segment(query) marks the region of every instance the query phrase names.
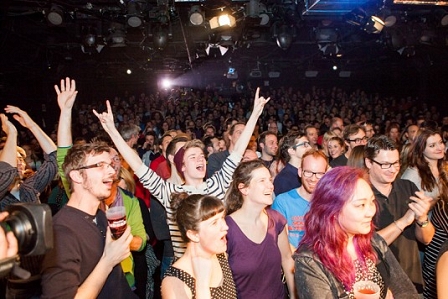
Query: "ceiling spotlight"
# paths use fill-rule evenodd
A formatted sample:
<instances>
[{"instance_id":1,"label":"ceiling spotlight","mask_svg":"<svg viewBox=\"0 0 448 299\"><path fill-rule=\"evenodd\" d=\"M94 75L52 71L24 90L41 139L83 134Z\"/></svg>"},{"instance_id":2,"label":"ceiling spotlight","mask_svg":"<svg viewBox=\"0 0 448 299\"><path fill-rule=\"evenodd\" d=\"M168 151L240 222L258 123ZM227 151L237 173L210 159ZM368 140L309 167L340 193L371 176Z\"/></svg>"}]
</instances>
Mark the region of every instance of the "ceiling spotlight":
<instances>
[{"instance_id":1,"label":"ceiling spotlight","mask_svg":"<svg viewBox=\"0 0 448 299\"><path fill-rule=\"evenodd\" d=\"M127 69L126 72L128 75L132 74L132 70L131 69Z\"/></svg>"},{"instance_id":2,"label":"ceiling spotlight","mask_svg":"<svg viewBox=\"0 0 448 299\"><path fill-rule=\"evenodd\" d=\"M203 24L205 20L205 15L204 13L198 5L195 5L191 7L189 14L189 18L190 24L195 26L199 26Z\"/></svg>"},{"instance_id":3,"label":"ceiling spotlight","mask_svg":"<svg viewBox=\"0 0 448 299\"><path fill-rule=\"evenodd\" d=\"M392 13L390 9L386 8L382 8L378 14L378 17L382 20L384 21L384 26L388 28L389 28L395 25L397 21L397 17Z\"/></svg>"},{"instance_id":4,"label":"ceiling spotlight","mask_svg":"<svg viewBox=\"0 0 448 299\"><path fill-rule=\"evenodd\" d=\"M317 28L315 32L316 36L316 41L319 43L333 43L337 42L338 38L338 32L333 28Z\"/></svg>"},{"instance_id":5,"label":"ceiling spotlight","mask_svg":"<svg viewBox=\"0 0 448 299\"><path fill-rule=\"evenodd\" d=\"M85 45L89 47L93 47L96 43L96 36L94 34L90 33L86 34L83 41Z\"/></svg>"},{"instance_id":6,"label":"ceiling spotlight","mask_svg":"<svg viewBox=\"0 0 448 299\"><path fill-rule=\"evenodd\" d=\"M47 15L47 19L49 23L55 26L60 26L63 22L64 20L63 15L64 17L64 12L62 8L60 6L54 5L53 5Z\"/></svg>"},{"instance_id":7,"label":"ceiling spotlight","mask_svg":"<svg viewBox=\"0 0 448 299\"><path fill-rule=\"evenodd\" d=\"M448 26L448 12L446 10L442 9L438 9L435 11L435 15L438 21L441 26Z\"/></svg>"},{"instance_id":8,"label":"ceiling spotlight","mask_svg":"<svg viewBox=\"0 0 448 299\"><path fill-rule=\"evenodd\" d=\"M214 17L210 19L209 23L210 27L210 29L216 29L216 28L224 26L233 27L236 25L236 21L235 17L229 14L225 13L222 14Z\"/></svg>"},{"instance_id":9,"label":"ceiling spotlight","mask_svg":"<svg viewBox=\"0 0 448 299\"><path fill-rule=\"evenodd\" d=\"M320 44L317 46L319 46L319 50L323 52L324 56L331 57L336 57L339 52L339 47L334 43L329 43L324 45Z\"/></svg>"},{"instance_id":10,"label":"ceiling spotlight","mask_svg":"<svg viewBox=\"0 0 448 299\"><path fill-rule=\"evenodd\" d=\"M135 1L132 0L128 2L127 7L127 24L131 27L136 28L141 26L143 22L142 17L141 11L140 4Z\"/></svg>"},{"instance_id":11,"label":"ceiling spotlight","mask_svg":"<svg viewBox=\"0 0 448 299\"><path fill-rule=\"evenodd\" d=\"M378 17L376 16L370 16L372 17L368 18L366 23L364 26L364 31L366 31L368 33L375 34L379 34L382 30L385 25L385 22Z\"/></svg>"},{"instance_id":12,"label":"ceiling spotlight","mask_svg":"<svg viewBox=\"0 0 448 299\"><path fill-rule=\"evenodd\" d=\"M165 49L168 43L169 36L168 35L167 31L164 29L159 27L159 29L154 32L153 35L153 41L154 45L157 49L161 50Z\"/></svg>"},{"instance_id":13,"label":"ceiling spotlight","mask_svg":"<svg viewBox=\"0 0 448 299\"><path fill-rule=\"evenodd\" d=\"M276 40L277 46L284 50L287 50L291 45L293 41L295 34L295 27L279 23L275 23L273 27L272 35Z\"/></svg>"}]
</instances>

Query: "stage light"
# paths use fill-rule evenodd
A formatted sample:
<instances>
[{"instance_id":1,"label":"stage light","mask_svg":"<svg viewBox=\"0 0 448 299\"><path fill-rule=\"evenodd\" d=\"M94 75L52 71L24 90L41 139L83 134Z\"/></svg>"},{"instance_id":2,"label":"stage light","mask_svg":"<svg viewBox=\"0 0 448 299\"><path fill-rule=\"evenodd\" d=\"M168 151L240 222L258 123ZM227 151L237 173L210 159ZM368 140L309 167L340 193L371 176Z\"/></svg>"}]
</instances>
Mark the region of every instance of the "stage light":
<instances>
[{"instance_id":1,"label":"stage light","mask_svg":"<svg viewBox=\"0 0 448 299\"><path fill-rule=\"evenodd\" d=\"M61 26L64 20L64 13L63 9L59 6L55 5L53 5L47 15L47 19L49 23L55 26Z\"/></svg>"},{"instance_id":2,"label":"stage light","mask_svg":"<svg viewBox=\"0 0 448 299\"><path fill-rule=\"evenodd\" d=\"M199 26L203 24L205 20L205 15L203 11L201 10L200 6L195 5L191 7L189 14L189 18L190 24L195 26Z\"/></svg>"},{"instance_id":3,"label":"stage light","mask_svg":"<svg viewBox=\"0 0 448 299\"><path fill-rule=\"evenodd\" d=\"M169 79L166 78L161 80L161 84L162 88L167 89L171 88L172 85L172 81Z\"/></svg>"},{"instance_id":4,"label":"stage light","mask_svg":"<svg viewBox=\"0 0 448 299\"><path fill-rule=\"evenodd\" d=\"M143 22L141 13L140 4L135 1L130 1L127 5L127 24L131 27L136 28L141 26Z\"/></svg>"},{"instance_id":5,"label":"stage light","mask_svg":"<svg viewBox=\"0 0 448 299\"><path fill-rule=\"evenodd\" d=\"M131 69L127 69L126 72L128 75L132 74L132 70Z\"/></svg>"},{"instance_id":6,"label":"stage light","mask_svg":"<svg viewBox=\"0 0 448 299\"><path fill-rule=\"evenodd\" d=\"M162 28L160 28L154 33L153 34L153 42L156 48L160 50L164 50L168 43L168 34L166 30Z\"/></svg>"},{"instance_id":7,"label":"stage light","mask_svg":"<svg viewBox=\"0 0 448 299\"><path fill-rule=\"evenodd\" d=\"M233 27L236 25L236 21L235 17L229 14L225 13L222 14L214 17L210 19L209 23L210 27L210 29L215 29L219 27L226 26Z\"/></svg>"},{"instance_id":8,"label":"stage light","mask_svg":"<svg viewBox=\"0 0 448 299\"><path fill-rule=\"evenodd\" d=\"M370 16L372 17L368 18L366 23L364 26L364 31L366 31L368 33L375 34L379 34L382 30L385 25L384 21L379 18L380 17L374 16Z\"/></svg>"}]
</instances>

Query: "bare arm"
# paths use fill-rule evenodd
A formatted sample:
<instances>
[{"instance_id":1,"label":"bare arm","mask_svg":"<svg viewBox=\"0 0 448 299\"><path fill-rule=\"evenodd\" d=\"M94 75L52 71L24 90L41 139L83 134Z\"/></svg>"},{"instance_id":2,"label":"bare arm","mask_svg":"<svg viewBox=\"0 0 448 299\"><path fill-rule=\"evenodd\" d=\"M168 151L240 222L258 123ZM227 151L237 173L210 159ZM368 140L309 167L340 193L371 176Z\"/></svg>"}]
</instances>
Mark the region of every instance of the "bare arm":
<instances>
[{"instance_id":1,"label":"bare arm","mask_svg":"<svg viewBox=\"0 0 448 299\"><path fill-rule=\"evenodd\" d=\"M292 255L291 248L288 239L286 226L280 234L278 240L278 246L280 250L282 259L282 268L285 276L288 289L290 295L289 298L296 299L296 293L294 279L294 261Z\"/></svg>"},{"instance_id":2,"label":"bare arm","mask_svg":"<svg viewBox=\"0 0 448 299\"><path fill-rule=\"evenodd\" d=\"M96 266L84 282L78 288L75 298L96 298L103 287L105 282L113 267L129 256L130 252L129 247L132 238L129 225L124 234L118 240L112 240L110 229L111 228L107 227L106 242L103 254Z\"/></svg>"},{"instance_id":3,"label":"bare arm","mask_svg":"<svg viewBox=\"0 0 448 299\"><path fill-rule=\"evenodd\" d=\"M8 105L4 110L8 113L14 113L13 118L17 120L21 125L29 129L35 137L39 143L43 151L47 154L56 151L56 145L51 139L29 116L26 112L15 106Z\"/></svg>"},{"instance_id":4,"label":"bare arm","mask_svg":"<svg viewBox=\"0 0 448 299\"><path fill-rule=\"evenodd\" d=\"M57 137L58 147L66 147L71 146L73 142L72 137L71 125L72 121L72 109L78 92L76 89L76 84L75 80L71 80L67 76L66 80L62 79L60 83L60 88L56 85L54 86L57 96L58 105L61 111L59 119Z\"/></svg>"},{"instance_id":5,"label":"bare arm","mask_svg":"<svg viewBox=\"0 0 448 299\"><path fill-rule=\"evenodd\" d=\"M264 106L271 98L266 99L263 97L259 97L260 88L257 88L254 101L254 107L250 117L244 129L234 147L233 151L237 153L239 156L243 156L244 152L246 149L256 125L259 117L263 111Z\"/></svg>"},{"instance_id":6,"label":"bare arm","mask_svg":"<svg viewBox=\"0 0 448 299\"><path fill-rule=\"evenodd\" d=\"M134 172L142 165L142 161L136 152L131 148L128 145L124 140L116 128L114 122L112 110L109 101L106 100L107 112L99 113L93 109L93 113L97 116L101 123L104 129L109 135L120 153L132 169Z\"/></svg>"},{"instance_id":7,"label":"bare arm","mask_svg":"<svg viewBox=\"0 0 448 299\"><path fill-rule=\"evenodd\" d=\"M389 245L397 239L402 233L405 228L413 223L415 218L415 213L411 210L409 209L402 218L399 219L392 223L388 226L378 231L377 233L386 241L387 245Z\"/></svg>"},{"instance_id":8,"label":"bare arm","mask_svg":"<svg viewBox=\"0 0 448 299\"><path fill-rule=\"evenodd\" d=\"M2 125L2 130L6 133L7 137L3 150L0 153L0 160L9 164L14 167L17 167L17 148L16 150L17 142L17 130L14 125L10 122L5 114L0 114Z\"/></svg>"}]
</instances>

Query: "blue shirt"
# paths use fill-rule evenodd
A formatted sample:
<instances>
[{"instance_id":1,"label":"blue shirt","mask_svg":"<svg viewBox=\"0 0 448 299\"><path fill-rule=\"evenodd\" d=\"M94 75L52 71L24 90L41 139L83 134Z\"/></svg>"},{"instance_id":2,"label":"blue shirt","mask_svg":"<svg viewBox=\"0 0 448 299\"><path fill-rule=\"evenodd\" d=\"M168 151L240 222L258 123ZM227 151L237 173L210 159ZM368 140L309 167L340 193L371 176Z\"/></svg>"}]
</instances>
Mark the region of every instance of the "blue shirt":
<instances>
[{"instance_id":1,"label":"blue shirt","mask_svg":"<svg viewBox=\"0 0 448 299\"><path fill-rule=\"evenodd\" d=\"M277 196L274 200L272 205L272 209L277 211L285 217L287 221L288 229L288 239L290 244L297 248L299 243L303 236L305 232L304 219L305 214L309 211L309 202L299 195L297 189L293 189L288 192L283 193Z\"/></svg>"}]
</instances>

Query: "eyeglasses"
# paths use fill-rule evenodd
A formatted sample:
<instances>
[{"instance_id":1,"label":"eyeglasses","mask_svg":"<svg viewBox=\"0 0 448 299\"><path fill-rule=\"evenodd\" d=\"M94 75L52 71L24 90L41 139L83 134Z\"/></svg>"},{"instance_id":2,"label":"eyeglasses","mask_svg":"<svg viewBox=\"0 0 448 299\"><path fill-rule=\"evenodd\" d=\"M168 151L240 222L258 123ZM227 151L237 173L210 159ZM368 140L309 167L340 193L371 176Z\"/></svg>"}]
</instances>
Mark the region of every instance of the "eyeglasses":
<instances>
[{"instance_id":1,"label":"eyeglasses","mask_svg":"<svg viewBox=\"0 0 448 299\"><path fill-rule=\"evenodd\" d=\"M380 163L372 159L369 159L373 162L379 165L380 165L381 169L390 169L393 165L396 168L400 168L400 166L401 166L399 161L397 161L393 163Z\"/></svg>"},{"instance_id":2,"label":"eyeglasses","mask_svg":"<svg viewBox=\"0 0 448 299\"><path fill-rule=\"evenodd\" d=\"M315 175L317 179L321 179L325 174L325 172L314 172L306 170L303 170L302 172L304 176L308 178L312 178L313 176L314 175Z\"/></svg>"},{"instance_id":3,"label":"eyeglasses","mask_svg":"<svg viewBox=\"0 0 448 299\"><path fill-rule=\"evenodd\" d=\"M75 170L90 169L95 168L99 168L106 169L109 165L113 170L114 168L114 163L109 163L102 161L94 164L78 167L80 168L73 169Z\"/></svg>"},{"instance_id":4,"label":"eyeglasses","mask_svg":"<svg viewBox=\"0 0 448 299\"><path fill-rule=\"evenodd\" d=\"M364 136L363 138L349 139L345 139L350 142L354 142L355 144L359 144L363 141L367 141L368 139L368 137Z\"/></svg>"},{"instance_id":5,"label":"eyeglasses","mask_svg":"<svg viewBox=\"0 0 448 299\"><path fill-rule=\"evenodd\" d=\"M301 146L305 146L303 147L307 148L311 145L310 144L308 141L304 141L306 142L303 142L293 145L292 148L295 149Z\"/></svg>"}]
</instances>

